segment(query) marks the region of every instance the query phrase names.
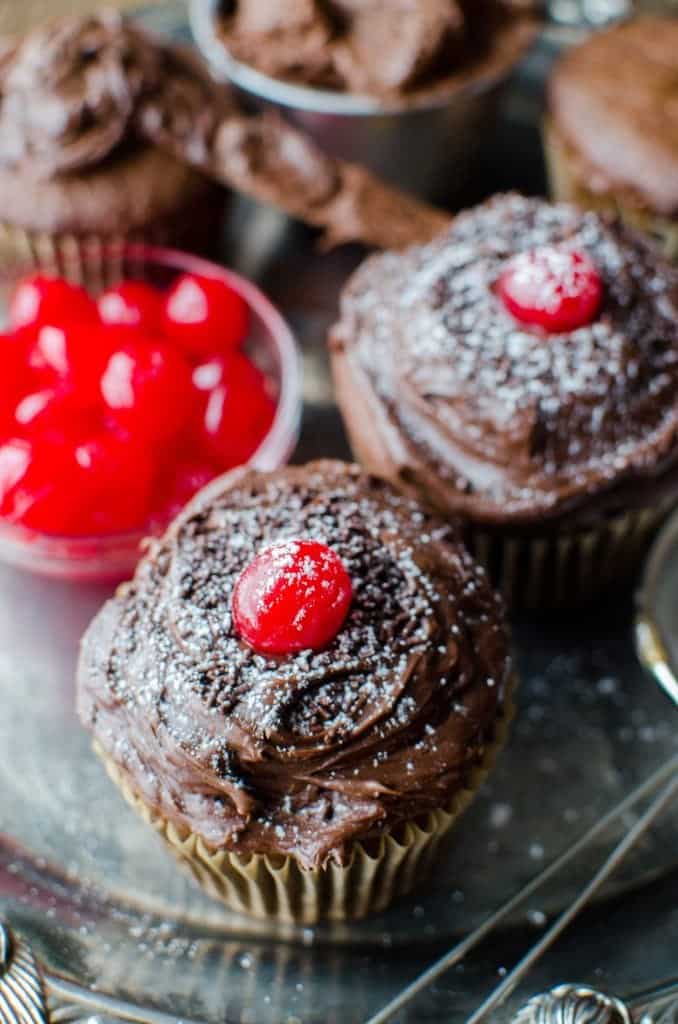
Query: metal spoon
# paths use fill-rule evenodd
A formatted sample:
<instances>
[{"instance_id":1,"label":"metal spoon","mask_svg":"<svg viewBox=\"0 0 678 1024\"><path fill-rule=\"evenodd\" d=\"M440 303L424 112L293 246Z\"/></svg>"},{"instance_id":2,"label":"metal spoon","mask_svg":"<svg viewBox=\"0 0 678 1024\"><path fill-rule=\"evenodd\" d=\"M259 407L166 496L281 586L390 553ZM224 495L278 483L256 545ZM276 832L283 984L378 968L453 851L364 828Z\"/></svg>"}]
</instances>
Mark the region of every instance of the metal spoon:
<instances>
[{"instance_id":1,"label":"metal spoon","mask_svg":"<svg viewBox=\"0 0 678 1024\"><path fill-rule=\"evenodd\" d=\"M568 1022L585 1024L674 1024L678 1017L678 980L647 993L643 993L624 1001L584 986L570 985L561 985L530 999L513 1018L512 1024L564 1024Z\"/></svg>"}]
</instances>

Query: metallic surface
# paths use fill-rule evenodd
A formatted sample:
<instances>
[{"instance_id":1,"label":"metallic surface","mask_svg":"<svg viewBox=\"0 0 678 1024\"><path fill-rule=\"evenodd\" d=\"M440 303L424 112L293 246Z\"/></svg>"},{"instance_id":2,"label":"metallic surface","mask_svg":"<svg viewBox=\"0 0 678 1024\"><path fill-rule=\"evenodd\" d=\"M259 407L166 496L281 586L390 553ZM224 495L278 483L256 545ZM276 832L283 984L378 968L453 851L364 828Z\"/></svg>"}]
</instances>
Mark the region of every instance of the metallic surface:
<instances>
[{"instance_id":1,"label":"metallic surface","mask_svg":"<svg viewBox=\"0 0 678 1024\"><path fill-rule=\"evenodd\" d=\"M593 897L605 881L618 867L628 852L673 799L678 783L678 753L630 794L545 869L534 877L502 906L403 989L385 1006L369 1019L365 1024L386 1024L444 975L462 962L486 938L496 933L519 907L541 894L546 886L563 871L583 852L588 852L599 836L606 834L612 823L621 819L660 786L667 785L653 800L647 810L607 857L605 862L568 907L514 968L484 1001L467 1024L484 1019L491 1010L503 1004L524 977L528 976L532 969Z\"/></svg>"},{"instance_id":2,"label":"metallic surface","mask_svg":"<svg viewBox=\"0 0 678 1024\"><path fill-rule=\"evenodd\" d=\"M378 918L350 927L270 931L256 923L224 913L183 879L148 828L136 820L104 776L73 714L73 672L80 633L107 593L105 588L54 583L0 568L0 913L32 947L50 976L64 974L63 1000L86 985L106 1007L106 995L171 1016L214 1024L360 1024L449 947L452 938L471 930L678 750L675 723L665 697L640 668L633 653L631 595L573 619L516 622L521 711L509 747L438 872L419 893ZM678 944L678 815L671 815L649 834L614 882L625 898L605 902L574 925L506 1005L502 1020L531 994L572 976L606 991L624 993L675 973ZM287 314L303 344L306 408L298 459L348 453L329 385L323 338L335 312L338 289L361 255L355 251L318 254L311 233L243 202L234 212L225 251L227 261L256 279ZM549 915L568 905L601 860L602 844L572 864L563 883L550 882L543 898L535 895L502 932L433 985L398 1019L404 1024L462 1021L542 929ZM507 109L502 129L484 156L485 173L468 199L497 187L541 188L533 81L527 78ZM673 585L666 588L665 626L670 627L670 601L678 601L678 564ZM607 840L619 839L638 818L630 809ZM526 73L541 77L551 55L542 49ZM79 1015L99 1022L111 1014L99 1006Z\"/></svg>"},{"instance_id":3,"label":"metallic surface","mask_svg":"<svg viewBox=\"0 0 678 1024\"><path fill-rule=\"evenodd\" d=\"M532 998L513 1018L512 1024L631 1024L631 1016L627 1007L620 1000L608 996L589 988L570 985L563 985Z\"/></svg>"},{"instance_id":4,"label":"metallic surface","mask_svg":"<svg viewBox=\"0 0 678 1024\"><path fill-rule=\"evenodd\" d=\"M651 993L644 993L626 1002L588 987L569 984L560 985L529 1000L513 1017L511 1024L629 1024L633 1021L639 1021L643 1024L672 1024L678 1017L678 982L674 982Z\"/></svg>"},{"instance_id":5,"label":"metallic surface","mask_svg":"<svg viewBox=\"0 0 678 1024\"><path fill-rule=\"evenodd\" d=\"M678 636L675 623L675 611L678 598L678 516L674 515L663 529L647 561L641 586L637 596L637 612L635 630L637 651L641 661L673 701L678 703L678 679L676 675L678 664Z\"/></svg>"}]
</instances>

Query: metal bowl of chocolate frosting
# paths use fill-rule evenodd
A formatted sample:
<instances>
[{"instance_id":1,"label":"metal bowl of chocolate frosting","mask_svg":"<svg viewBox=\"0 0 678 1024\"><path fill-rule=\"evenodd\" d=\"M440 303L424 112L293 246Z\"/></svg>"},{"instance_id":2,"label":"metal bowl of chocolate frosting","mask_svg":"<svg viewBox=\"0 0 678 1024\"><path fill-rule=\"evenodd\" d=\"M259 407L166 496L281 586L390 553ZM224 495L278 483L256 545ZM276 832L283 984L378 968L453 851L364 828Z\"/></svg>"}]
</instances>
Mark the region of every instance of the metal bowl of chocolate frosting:
<instances>
[{"instance_id":1,"label":"metal bowl of chocolate frosting","mask_svg":"<svg viewBox=\"0 0 678 1024\"><path fill-rule=\"evenodd\" d=\"M359 163L406 191L434 200L448 200L463 182L495 106L501 86L533 38L534 25L529 15L506 0L476 0L472 3L449 0L368 4L359 0L298 0L288 3L247 0L226 4L221 0L191 0L191 21L194 37L216 76L230 81L260 108L279 111L334 156Z\"/></svg>"}]
</instances>

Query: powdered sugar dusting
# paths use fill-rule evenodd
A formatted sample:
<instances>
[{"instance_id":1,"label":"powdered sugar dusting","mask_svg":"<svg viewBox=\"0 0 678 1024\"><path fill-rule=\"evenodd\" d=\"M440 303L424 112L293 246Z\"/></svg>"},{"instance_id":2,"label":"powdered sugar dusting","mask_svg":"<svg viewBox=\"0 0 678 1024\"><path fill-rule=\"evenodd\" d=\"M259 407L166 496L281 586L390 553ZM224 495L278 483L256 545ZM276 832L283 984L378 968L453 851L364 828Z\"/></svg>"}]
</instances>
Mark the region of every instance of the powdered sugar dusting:
<instances>
[{"instance_id":1,"label":"powdered sugar dusting","mask_svg":"<svg viewBox=\"0 0 678 1024\"><path fill-rule=\"evenodd\" d=\"M374 256L356 274L346 293L337 334L355 354L378 399L417 463L429 469L456 490L459 507L486 508L501 516L551 509L556 504L581 499L623 477L650 475L675 456L678 421L678 272L626 229L572 207L511 195L497 198L457 218L449 233L424 247ZM540 328L518 325L496 293L496 282L514 255L546 246L588 256L604 281L603 304L594 322L569 333L545 335Z\"/></svg>"},{"instance_id":2,"label":"powdered sugar dusting","mask_svg":"<svg viewBox=\"0 0 678 1024\"><path fill-rule=\"evenodd\" d=\"M477 757L493 719L507 670L507 644L496 601L482 572L471 563L452 528L431 518L387 486L339 463L320 463L306 470L290 470L267 477L253 472L182 522L141 566L132 589L105 612L97 628L105 632L108 613L115 631L106 639L94 631L87 644L97 737L152 801L168 806L211 842L264 843L275 849L295 849L303 860L340 854L345 838L438 803L463 780L465 765ZM231 607L234 584L259 551L273 544L283 572L303 539L321 540L341 558L353 582L353 601L344 626L325 649L275 657L259 654L241 641L232 625ZM302 569L314 583L315 565Z\"/></svg>"}]
</instances>

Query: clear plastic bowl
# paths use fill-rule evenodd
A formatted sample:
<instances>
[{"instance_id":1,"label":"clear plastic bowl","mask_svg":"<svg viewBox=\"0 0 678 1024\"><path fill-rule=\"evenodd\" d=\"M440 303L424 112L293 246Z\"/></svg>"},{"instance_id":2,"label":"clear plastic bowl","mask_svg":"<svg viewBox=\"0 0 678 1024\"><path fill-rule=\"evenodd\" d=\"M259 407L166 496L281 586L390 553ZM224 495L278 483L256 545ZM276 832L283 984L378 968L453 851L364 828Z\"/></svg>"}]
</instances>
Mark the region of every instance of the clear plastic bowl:
<instances>
[{"instance_id":1,"label":"clear plastic bowl","mask_svg":"<svg viewBox=\"0 0 678 1024\"><path fill-rule=\"evenodd\" d=\"M287 462L297 441L301 410L301 372L297 344L286 322L266 297L253 283L218 265L182 252L142 245L127 245L109 249L102 261L100 249L96 253L96 264L84 267L89 291L94 294L125 278L145 281L162 290L167 289L178 275L188 272L225 281L245 299L252 313L245 351L267 376L275 388L277 409L271 429L248 464L261 470L272 470ZM129 577L139 557L141 541L149 535L157 535L168 524L153 519L144 527L131 532L93 536L55 536L30 530L0 519L0 560L19 568L44 575L72 580L115 581ZM0 326L5 323L9 299L17 281L35 268L18 266L0 277ZM68 266L60 270L62 276L69 277Z\"/></svg>"}]
</instances>

